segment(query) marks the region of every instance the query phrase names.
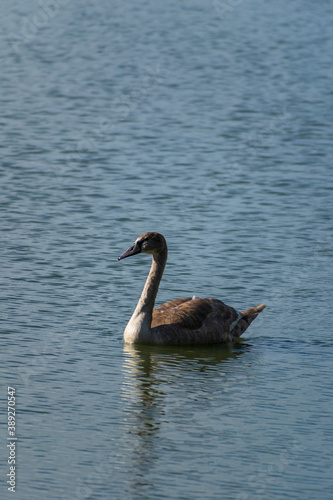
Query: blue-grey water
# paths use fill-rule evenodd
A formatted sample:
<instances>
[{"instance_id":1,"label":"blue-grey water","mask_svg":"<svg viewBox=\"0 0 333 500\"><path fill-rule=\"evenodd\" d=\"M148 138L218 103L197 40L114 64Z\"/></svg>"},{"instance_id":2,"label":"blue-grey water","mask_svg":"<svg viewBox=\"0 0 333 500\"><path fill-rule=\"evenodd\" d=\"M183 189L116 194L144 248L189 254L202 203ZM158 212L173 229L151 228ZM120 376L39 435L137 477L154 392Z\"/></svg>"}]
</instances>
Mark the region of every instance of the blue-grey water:
<instances>
[{"instance_id":1,"label":"blue-grey water","mask_svg":"<svg viewBox=\"0 0 333 500\"><path fill-rule=\"evenodd\" d=\"M333 499L333 409L332 254L332 115L332 38L333 2L298 0L154 1L1 0L1 18L1 266L1 498L14 498L8 490L7 385L16 388L16 498L23 500L108 500ZM117 258L143 231L163 232L169 244L169 259L156 303L192 295L217 297L240 310L265 302L268 306L245 333L243 342L232 346L162 348L123 346L123 330L139 297L151 260L143 255L118 263Z\"/></svg>"}]
</instances>

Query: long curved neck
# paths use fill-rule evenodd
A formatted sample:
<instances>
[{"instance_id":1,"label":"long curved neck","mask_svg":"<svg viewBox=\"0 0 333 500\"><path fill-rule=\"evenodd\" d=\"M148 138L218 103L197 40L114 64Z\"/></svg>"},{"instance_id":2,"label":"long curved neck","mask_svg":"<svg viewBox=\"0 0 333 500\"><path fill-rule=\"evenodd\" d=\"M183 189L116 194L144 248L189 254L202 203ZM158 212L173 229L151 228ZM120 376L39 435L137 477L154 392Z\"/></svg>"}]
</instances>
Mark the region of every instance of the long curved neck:
<instances>
[{"instance_id":1,"label":"long curved neck","mask_svg":"<svg viewBox=\"0 0 333 500\"><path fill-rule=\"evenodd\" d=\"M153 254L152 263L146 282L139 301L137 305L136 309L144 309L148 308L152 313L154 306L159 286L164 270L166 264L167 256L167 249L165 252L158 254Z\"/></svg>"},{"instance_id":2,"label":"long curved neck","mask_svg":"<svg viewBox=\"0 0 333 500\"><path fill-rule=\"evenodd\" d=\"M129 322L126 327L124 334L124 338L125 342L133 343L138 341L143 342L149 342L151 339L151 330L152 314L160 282L163 274L167 259L167 247L163 251L157 254L153 254L152 263L147 279L140 298L133 314Z\"/></svg>"}]
</instances>

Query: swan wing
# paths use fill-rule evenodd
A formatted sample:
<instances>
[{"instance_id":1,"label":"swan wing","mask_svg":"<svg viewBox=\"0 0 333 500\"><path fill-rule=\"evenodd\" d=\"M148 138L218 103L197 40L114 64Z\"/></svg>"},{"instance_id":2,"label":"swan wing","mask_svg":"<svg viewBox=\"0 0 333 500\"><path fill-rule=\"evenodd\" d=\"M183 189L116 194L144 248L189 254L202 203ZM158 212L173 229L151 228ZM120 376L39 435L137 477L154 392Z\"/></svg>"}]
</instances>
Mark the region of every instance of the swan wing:
<instances>
[{"instance_id":1,"label":"swan wing","mask_svg":"<svg viewBox=\"0 0 333 500\"><path fill-rule=\"evenodd\" d=\"M152 327L163 325L173 325L183 329L194 330L198 330L202 328L215 328L219 326L227 329L240 318L240 314L234 309L226 305L221 300L208 298L202 299L194 297L190 298L177 299L166 303L153 310Z\"/></svg>"}]
</instances>

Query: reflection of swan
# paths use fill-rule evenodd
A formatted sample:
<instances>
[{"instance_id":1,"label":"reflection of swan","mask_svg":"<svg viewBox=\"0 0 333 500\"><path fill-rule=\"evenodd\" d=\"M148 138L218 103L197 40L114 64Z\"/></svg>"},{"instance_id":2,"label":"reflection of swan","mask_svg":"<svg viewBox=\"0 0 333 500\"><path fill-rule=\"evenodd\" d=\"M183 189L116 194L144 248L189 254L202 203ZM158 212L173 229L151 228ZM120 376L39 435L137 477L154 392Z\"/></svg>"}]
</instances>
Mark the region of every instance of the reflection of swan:
<instances>
[{"instance_id":1,"label":"reflection of swan","mask_svg":"<svg viewBox=\"0 0 333 500\"><path fill-rule=\"evenodd\" d=\"M140 416L141 424L152 418L152 407L157 411L157 407L164 408L166 395L179 391L186 380L191 386L191 392L200 392L202 388L202 380L207 384L207 379L202 379L201 373L206 372L219 376L228 371L228 361L239 358L251 349L251 345L241 341L237 346L231 344L205 345L172 345L164 346L132 344L125 344L123 350L123 372L124 376L123 397L126 404L132 415ZM144 430L139 425L136 431L143 434ZM157 419L154 423L154 429L158 428ZM144 426L149 434L151 429ZM182 383L178 384L180 378Z\"/></svg>"},{"instance_id":2,"label":"reflection of swan","mask_svg":"<svg viewBox=\"0 0 333 500\"><path fill-rule=\"evenodd\" d=\"M122 359L122 379L121 406L124 417L119 450L119 469L126 466L125 478L127 486L127 498L156 498L156 474L169 475L173 468L186 468L186 460L183 454L185 448L186 456L190 459L193 449L193 433L200 435L199 448L205 440L206 446L210 446L210 438L214 440L221 430L219 420L221 413L230 410L230 394L245 397L246 392L241 387L248 388L247 372L242 369L248 363L242 364L241 357L250 352L251 345L241 341L235 345L225 344L201 346L197 345L175 346L124 344ZM239 399L240 412L248 402ZM167 460L169 472L165 472L165 460ZM200 454L195 454L200 461ZM203 432L205 437L202 442Z\"/></svg>"},{"instance_id":3,"label":"reflection of swan","mask_svg":"<svg viewBox=\"0 0 333 500\"><path fill-rule=\"evenodd\" d=\"M174 376L179 370L183 375L185 372L198 373L208 370L210 368L218 367L226 361L237 358L250 350L251 345L243 341L236 344L228 344L222 343L215 345L210 344L202 345L171 345L163 346L132 344L124 344L124 370L128 376L135 377L136 383L127 384L129 389L139 383L143 382L146 388L148 382L158 384L160 371L171 369L170 376Z\"/></svg>"},{"instance_id":4,"label":"reflection of swan","mask_svg":"<svg viewBox=\"0 0 333 500\"><path fill-rule=\"evenodd\" d=\"M167 259L167 245L163 236L155 231L141 235L129 249L120 256L118 260L140 253L147 253L152 254L152 265L147 280L136 308L130 320L125 329L124 336L125 342L132 343L177 344L200 344L233 341L240 337L257 315L265 308L263 304L243 312L239 312L217 299L206 298L200 299L196 297L179 299L168 302L153 310L156 297Z\"/></svg>"}]
</instances>

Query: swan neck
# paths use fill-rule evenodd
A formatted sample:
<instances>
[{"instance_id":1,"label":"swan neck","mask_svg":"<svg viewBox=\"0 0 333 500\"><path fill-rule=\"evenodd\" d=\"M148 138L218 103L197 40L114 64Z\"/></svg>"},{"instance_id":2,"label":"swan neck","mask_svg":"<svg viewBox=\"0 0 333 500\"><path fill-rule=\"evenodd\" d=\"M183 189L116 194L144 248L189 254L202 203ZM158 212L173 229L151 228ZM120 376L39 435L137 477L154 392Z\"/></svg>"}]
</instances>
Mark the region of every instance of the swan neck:
<instances>
[{"instance_id":1,"label":"swan neck","mask_svg":"<svg viewBox=\"0 0 333 500\"><path fill-rule=\"evenodd\" d=\"M162 252L153 254L152 263L147 279L140 298L133 314L125 330L124 335L125 342L133 343L138 342L152 342L151 326L153 310L159 286L164 270L167 259L167 249L165 248Z\"/></svg>"},{"instance_id":2,"label":"swan neck","mask_svg":"<svg viewBox=\"0 0 333 500\"><path fill-rule=\"evenodd\" d=\"M163 275L164 269L166 264L167 256L167 251L157 254L153 254L152 263L139 303L142 308L148 308L152 313L157 295L160 282Z\"/></svg>"}]
</instances>

